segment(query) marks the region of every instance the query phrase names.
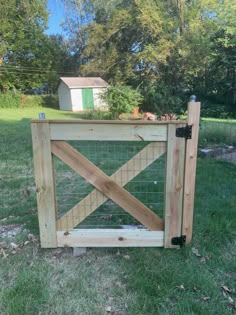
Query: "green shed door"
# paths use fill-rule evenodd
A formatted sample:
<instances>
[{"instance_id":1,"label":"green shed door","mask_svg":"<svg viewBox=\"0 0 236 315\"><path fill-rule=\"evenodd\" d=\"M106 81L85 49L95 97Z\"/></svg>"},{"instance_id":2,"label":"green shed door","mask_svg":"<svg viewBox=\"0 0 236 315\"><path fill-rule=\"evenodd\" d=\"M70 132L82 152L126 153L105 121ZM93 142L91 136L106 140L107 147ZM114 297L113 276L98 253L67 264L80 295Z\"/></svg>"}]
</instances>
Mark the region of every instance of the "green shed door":
<instances>
[{"instance_id":1,"label":"green shed door","mask_svg":"<svg viewBox=\"0 0 236 315\"><path fill-rule=\"evenodd\" d=\"M94 109L94 104L93 93L93 89L89 88L84 88L86 89L82 89L82 95L83 109L86 110L90 109Z\"/></svg>"}]
</instances>

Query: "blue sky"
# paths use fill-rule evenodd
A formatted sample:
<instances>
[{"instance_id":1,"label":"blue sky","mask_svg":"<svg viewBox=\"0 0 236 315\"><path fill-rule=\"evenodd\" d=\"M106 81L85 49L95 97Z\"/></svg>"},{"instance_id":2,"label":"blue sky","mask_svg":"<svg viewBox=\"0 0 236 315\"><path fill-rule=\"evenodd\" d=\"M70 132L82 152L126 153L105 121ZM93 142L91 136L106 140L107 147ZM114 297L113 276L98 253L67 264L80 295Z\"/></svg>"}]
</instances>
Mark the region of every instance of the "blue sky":
<instances>
[{"instance_id":1,"label":"blue sky","mask_svg":"<svg viewBox=\"0 0 236 315\"><path fill-rule=\"evenodd\" d=\"M49 12L49 15L48 28L46 32L48 34L59 34L63 32L63 31L60 25L65 18L65 14L64 7L61 1L62 0L48 0L47 8Z\"/></svg>"}]
</instances>

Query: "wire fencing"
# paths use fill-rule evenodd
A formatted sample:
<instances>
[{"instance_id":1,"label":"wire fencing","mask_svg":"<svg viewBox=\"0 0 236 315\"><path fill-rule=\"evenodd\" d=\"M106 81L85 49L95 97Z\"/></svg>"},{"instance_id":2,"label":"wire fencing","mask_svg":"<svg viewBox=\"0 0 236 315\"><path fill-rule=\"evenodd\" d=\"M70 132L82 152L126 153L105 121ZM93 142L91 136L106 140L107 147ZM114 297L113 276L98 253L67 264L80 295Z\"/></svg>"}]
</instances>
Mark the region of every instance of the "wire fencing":
<instances>
[{"instance_id":1,"label":"wire fencing","mask_svg":"<svg viewBox=\"0 0 236 315\"><path fill-rule=\"evenodd\" d=\"M1 124L0 129L1 133L0 142L0 216L1 224L19 223L24 224L32 229L37 228L37 211L32 150L32 144L29 121L20 124ZM196 198L198 205L200 196L208 193L210 197L206 208L213 210L214 206L211 202L212 194L222 195L222 182L219 177L219 164L222 170L227 169L233 174L236 162L236 125L235 121L224 122L207 120L202 120L199 135L199 159L197 175L197 193ZM76 142L70 143L105 173L110 176L142 149L148 143L140 142ZM165 155L163 155L130 181L123 187L158 215L163 216L164 201ZM58 217L61 217L94 190L93 186L88 183L76 173L62 162L55 158L55 170ZM92 211L94 200L91 196L86 206L89 214L77 227L83 228L102 227L119 227L123 225L140 225L135 219L110 200L105 200L97 209ZM226 210L235 207L222 197L222 207ZM211 180L213 185L212 189L213 193L209 192L208 180ZM230 194L234 193L235 188L228 184ZM224 184L227 191L227 180ZM130 173L136 170L131 168ZM198 180L201 178L201 184Z\"/></svg>"}]
</instances>

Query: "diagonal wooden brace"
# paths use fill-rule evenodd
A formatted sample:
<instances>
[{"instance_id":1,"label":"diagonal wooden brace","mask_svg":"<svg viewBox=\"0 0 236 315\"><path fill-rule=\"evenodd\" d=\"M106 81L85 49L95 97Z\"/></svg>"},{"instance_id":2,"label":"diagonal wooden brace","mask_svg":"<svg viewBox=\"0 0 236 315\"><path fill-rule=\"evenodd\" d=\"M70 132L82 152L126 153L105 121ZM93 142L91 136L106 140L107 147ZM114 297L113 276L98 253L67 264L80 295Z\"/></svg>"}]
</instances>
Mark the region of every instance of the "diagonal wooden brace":
<instances>
[{"instance_id":1,"label":"diagonal wooden brace","mask_svg":"<svg viewBox=\"0 0 236 315\"><path fill-rule=\"evenodd\" d=\"M152 142L144 147L144 148L128 161L117 170L110 178L114 180L118 184L123 187L131 180L166 152L166 142ZM106 196L96 189L95 189L85 197L78 203L73 207L57 221L57 230L61 231L74 228L79 224L101 205L109 199Z\"/></svg>"},{"instance_id":2,"label":"diagonal wooden brace","mask_svg":"<svg viewBox=\"0 0 236 315\"><path fill-rule=\"evenodd\" d=\"M140 222L151 230L163 230L163 220L154 213L137 199L119 185L112 179L103 172L92 163L89 160L67 143L63 141L52 141L51 143L52 153L59 158L77 172L91 184L99 190L103 194L108 198L112 200L135 218Z\"/></svg>"}]
</instances>

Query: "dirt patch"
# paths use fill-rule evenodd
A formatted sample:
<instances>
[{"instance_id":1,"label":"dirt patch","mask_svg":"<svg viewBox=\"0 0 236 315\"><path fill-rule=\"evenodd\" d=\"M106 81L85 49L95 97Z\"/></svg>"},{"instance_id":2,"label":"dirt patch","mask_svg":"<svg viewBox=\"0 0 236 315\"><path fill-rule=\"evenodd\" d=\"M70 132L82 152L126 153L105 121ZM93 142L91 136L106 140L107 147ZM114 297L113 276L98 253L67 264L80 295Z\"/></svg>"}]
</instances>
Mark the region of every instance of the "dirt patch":
<instances>
[{"instance_id":1,"label":"dirt patch","mask_svg":"<svg viewBox=\"0 0 236 315\"><path fill-rule=\"evenodd\" d=\"M236 164L236 151L234 152L228 153L221 155L217 156L216 159L223 160Z\"/></svg>"},{"instance_id":2,"label":"dirt patch","mask_svg":"<svg viewBox=\"0 0 236 315\"><path fill-rule=\"evenodd\" d=\"M23 225L17 224L12 224L8 225L0 225L0 237L7 237L9 238L14 237L19 233L21 232Z\"/></svg>"},{"instance_id":3,"label":"dirt patch","mask_svg":"<svg viewBox=\"0 0 236 315\"><path fill-rule=\"evenodd\" d=\"M222 145L220 146L214 145L209 147L200 149L200 155L205 158L210 158L208 157L214 158L218 160L222 160L230 162L236 164L236 148L232 146Z\"/></svg>"}]
</instances>

